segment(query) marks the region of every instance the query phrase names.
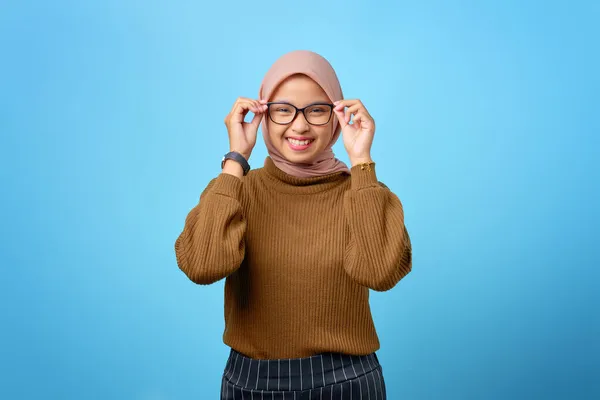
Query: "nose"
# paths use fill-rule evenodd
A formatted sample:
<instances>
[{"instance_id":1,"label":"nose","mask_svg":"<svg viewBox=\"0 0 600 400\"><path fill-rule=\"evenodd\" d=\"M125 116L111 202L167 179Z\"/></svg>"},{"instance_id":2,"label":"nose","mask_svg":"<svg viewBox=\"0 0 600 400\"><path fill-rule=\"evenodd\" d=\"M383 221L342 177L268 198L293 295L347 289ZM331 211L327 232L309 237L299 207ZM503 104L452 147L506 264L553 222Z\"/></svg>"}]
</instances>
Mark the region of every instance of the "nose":
<instances>
[{"instance_id":1,"label":"nose","mask_svg":"<svg viewBox=\"0 0 600 400\"><path fill-rule=\"evenodd\" d=\"M308 130L309 124L306 119L303 112L299 111L296 115L292 121L292 129L295 131L304 131Z\"/></svg>"}]
</instances>

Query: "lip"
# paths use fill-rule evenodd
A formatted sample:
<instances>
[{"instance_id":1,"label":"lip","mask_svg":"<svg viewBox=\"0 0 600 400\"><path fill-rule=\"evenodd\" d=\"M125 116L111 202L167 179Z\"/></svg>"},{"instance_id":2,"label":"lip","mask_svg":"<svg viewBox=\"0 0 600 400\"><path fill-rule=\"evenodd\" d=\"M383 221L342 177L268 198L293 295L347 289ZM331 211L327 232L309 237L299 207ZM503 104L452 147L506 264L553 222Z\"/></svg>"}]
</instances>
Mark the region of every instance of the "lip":
<instances>
[{"instance_id":1,"label":"lip","mask_svg":"<svg viewBox=\"0 0 600 400\"><path fill-rule=\"evenodd\" d=\"M314 140L314 138L306 137L291 136L287 136L289 137L286 137L286 139L291 138L297 140Z\"/></svg>"},{"instance_id":2,"label":"lip","mask_svg":"<svg viewBox=\"0 0 600 400\"><path fill-rule=\"evenodd\" d=\"M314 141L315 140L311 140L305 145L296 145L291 142L288 137L286 140L289 147L292 151L302 152L310 148L312 145Z\"/></svg>"}]
</instances>

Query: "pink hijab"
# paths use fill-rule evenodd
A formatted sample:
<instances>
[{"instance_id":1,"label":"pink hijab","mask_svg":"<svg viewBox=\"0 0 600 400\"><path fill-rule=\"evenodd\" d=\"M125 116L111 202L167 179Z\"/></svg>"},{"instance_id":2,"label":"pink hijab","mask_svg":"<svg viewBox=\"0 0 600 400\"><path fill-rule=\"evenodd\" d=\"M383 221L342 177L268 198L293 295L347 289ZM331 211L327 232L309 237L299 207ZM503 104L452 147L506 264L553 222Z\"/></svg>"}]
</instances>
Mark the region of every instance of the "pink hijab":
<instances>
[{"instance_id":1,"label":"pink hijab","mask_svg":"<svg viewBox=\"0 0 600 400\"><path fill-rule=\"evenodd\" d=\"M259 99L264 98L270 100L271 95L279 84L286 78L297 73L305 74L321 86L332 102L343 99L343 93L335 71L327 60L317 53L306 50L297 50L285 54L275 61L264 77L259 90ZM271 159L278 168L291 175L299 177L311 177L324 175L342 171L350 172L346 164L335 157L332 148L340 134L342 128L334 113L333 134L329 143L322 153L318 155L312 164L301 164L290 162L274 147L270 140L267 125L267 117L266 113L261 125L265 143Z\"/></svg>"}]
</instances>

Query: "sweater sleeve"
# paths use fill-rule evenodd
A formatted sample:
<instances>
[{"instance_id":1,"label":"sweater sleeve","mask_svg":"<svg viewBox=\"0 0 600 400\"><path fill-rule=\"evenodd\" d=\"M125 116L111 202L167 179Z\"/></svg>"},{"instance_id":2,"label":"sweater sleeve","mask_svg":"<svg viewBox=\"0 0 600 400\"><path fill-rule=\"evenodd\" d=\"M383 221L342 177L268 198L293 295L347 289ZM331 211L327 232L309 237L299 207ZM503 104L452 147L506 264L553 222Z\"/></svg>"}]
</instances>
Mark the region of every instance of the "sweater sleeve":
<instances>
[{"instance_id":1,"label":"sweater sleeve","mask_svg":"<svg viewBox=\"0 0 600 400\"><path fill-rule=\"evenodd\" d=\"M183 230L175 241L175 250L177 263L180 269L195 283L207 285L215 282L231 274L239 268L245 256L245 236L247 223L241 204L242 180L235 176L221 172L217 177L212 179L201 194L199 202L187 215Z\"/></svg>"},{"instance_id":2,"label":"sweater sleeve","mask_svg":"<svg viewBox=\"0 0 600 400\"><path fill-rule=\"evenodd\" d=\"M402 203L396 195L385 185L377 180L375 166L363 170L359 164L351 168L351 188L344 194L344 213L349 232L349 238L345 248L344 261L344 268L347 274L356 282L377 291L385 291L390 289L412 270L412 248L410 238L404 223L404 215Z\"/></svg>"}]
</instances>

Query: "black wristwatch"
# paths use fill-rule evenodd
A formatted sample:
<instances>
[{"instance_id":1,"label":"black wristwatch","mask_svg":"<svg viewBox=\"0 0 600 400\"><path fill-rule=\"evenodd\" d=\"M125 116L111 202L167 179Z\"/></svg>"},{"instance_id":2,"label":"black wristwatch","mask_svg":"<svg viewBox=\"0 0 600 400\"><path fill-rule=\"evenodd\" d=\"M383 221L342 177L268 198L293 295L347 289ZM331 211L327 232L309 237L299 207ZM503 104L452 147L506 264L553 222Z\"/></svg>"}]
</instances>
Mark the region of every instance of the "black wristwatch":
<instances>
[{"instance_id":1,"label":"black wristwatch","mask_svg":"<svg viewBox=\"0 0 600 400\"><path fill-rule=\"evenodd\" d=\"M237 161L242 166L243 170L243 176L247 175L248 171L250 170L250 166L245 157L239 153L234 151L232 151L225 154L222 159L221 165L221 169L225 168L224 167L225 162L227 159L231 159Z\"/></svg>"}]
</instances>

